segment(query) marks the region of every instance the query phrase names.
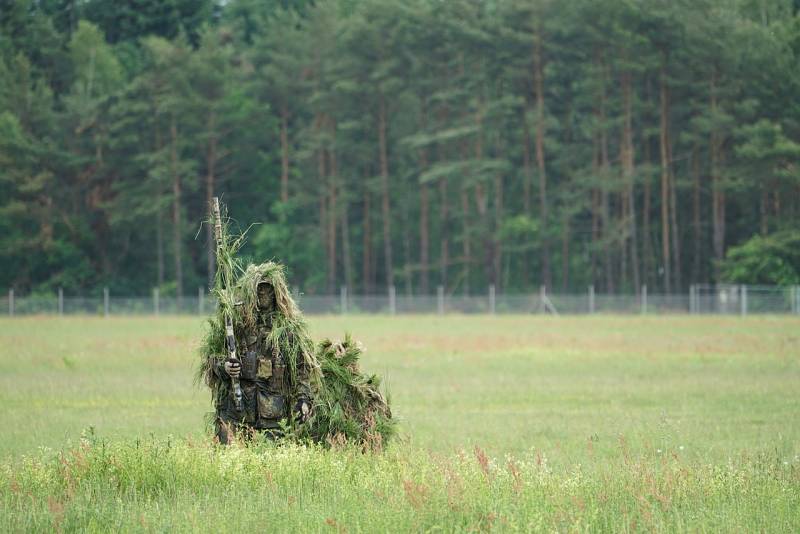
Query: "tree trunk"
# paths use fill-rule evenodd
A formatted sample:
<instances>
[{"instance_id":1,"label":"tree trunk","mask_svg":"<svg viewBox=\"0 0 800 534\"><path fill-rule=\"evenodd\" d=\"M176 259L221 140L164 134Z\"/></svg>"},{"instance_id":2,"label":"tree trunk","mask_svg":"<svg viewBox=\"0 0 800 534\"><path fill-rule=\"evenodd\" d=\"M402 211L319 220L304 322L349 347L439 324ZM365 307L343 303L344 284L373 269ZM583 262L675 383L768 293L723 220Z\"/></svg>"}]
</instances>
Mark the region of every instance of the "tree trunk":
<instances>
[{"instance_id":1,"label":"tree trunk","mask_svg":"<svg viewBox=\"0 0 800 534\"><path fill-rule=\"evenodd\" d=\"M782 216L781 203L782 190L775 188L772 193L772 197L773 215L776 220L781 220Z\"/></svg>"},{"instance_id":2,"label":"tree trunk","mask_svg":"<svg viewBox=\"0 0 800 534\"><path fill-rule=\"evenodd\" d=\"M619 192L619 199L618 204L619 210L620 232L621 236L619 240L619 274L620 278L619 283L621 290L625 291L629 284L628 273L628 245L629 241L628 204L628 190L627 183L623 183L623 190ZM627 181L623 177L623 182Z\"/></svg>"},{"instance_id":3,"label":"tree trunk","mask_svg":"<svg viewBox=\"0 0 800 534\"><path fill-rule=\"evenodd\" d=\"M600 189L594 184L590 191L591 214L592 218L591 227L592 227L590 253L590 276L591 284L595 287L599 287L598 266L598 252L600 245L601 233L600 235L601 213L601 197ZM597 183L600 172L600 151L599 132L594 131L592 135L593 148L592 157L592 172L593 182ZM596 107L594 111L595 119L599 122L599 112Z\"/></svg>"},{"instance_id":4,"label":"tree trunk","mask_svg":"<svg viewBox=\"0 0 800 534\"><path fill-rule=\"evenodd\" d=\"M676 291L680 292L682 288L682 268L680 244L680 237L677 216L678 205L677 202L677 191L674 174L670 172L670 207L671 231L674 265L673 271L675 284L674 287ZM670 162L672 160L671 141L667 144Z\"/></svg>"},{"instance_id":5,"label":"tree trunk","mask_svg":"<svg viewBox=\"0 0 800 534\"><path fill-rule=\"evenodd\" d=\"M411 229L410 218L408 210L408 202L402 204L402 226L403 248L404 257L403 260L403 270L404 276L405 294L410 297L413 293L413 275L411 267L412 260L411 245Z\"/></svg>"},{"instance_id":6,"label":"tree trunk","mask_svg":"<svg viewBox=\"0 0 800 534\"><path fill-rule=\"evenodd\" d=\"M591 231L590 266L590 279L593 286L598 286L598 275L597 277L598 263L597 250L600 239L600 196L599 192L596 188L592 188L590 194L591 210L592 214ZM595 165L594 170L596 176L597 168Z\"/></svg>"},{"instance_id":7,"label":"tree trunk","mask_svg":"<svg viewBox=\"0 0 800 534\"><path fill-rule=\"evenodd\" d=\"M711 132L710 144L712 199L712 211L713 241L715 281L720 282L719 267L719 262L724 259L725 233L725 192L722 185L721 171L722 157L722 140L719 132L714 127ZM710 104L712 117L716 117L718 111L717 90L717 75L715 70L712 75L710 86Z\"/></svg>"},{"instance_id":8,"label":"tree trunk","mask_svg":"<svg viewBox=\"0 0 800 534\"><path fill-rule=\"evenodd\" d=\"M156 221L157 227L156 226L157 268L157 284L159 288L163 286L164 282L164 276L165 268L164 261L163 216L160 206L157 211Z\"/></svg>"},{"instance_id":9,"label":"tree trunk","mask_svg":"<svg viewBox=\"0 0 800 534\"><path fill-rule=\"evenodd\" d=\"M182 256L181 237L182 239L181 196L181 181L178 166L178 147L177 149L178 135L176 121L176 117L172 114L170 126L170 159L171 171L173 182L173 235L174 257L176 292L178 307L182 305L183 287Z\"/></svg>"},{"instance_id":10,"label":"tree trunk","mask_svg":"<svg viewBox=\"0 0 800 534\"><path fill-rule=\"evenodd\" d=\"M387 287L393 287L394 281L391 235L391 214L390 209L389 186L388 150L387 143L387 111L384 97L381 93L379 104L378 130L380 157L380 167L382 190L382 208L383 230L385 272Z\"/></svg>"},{"instance_id":11,"label":"tree trunk","mask_svg":"<svg viewBox=\"0 0 800 534\"><path fill-rule=\"evenodd\" d=\"M489 280L493 280L493 264L492 241L490 233L488 217L488 197L485 185L481 179L475 183L474 190L477 211L478 211L480 222L480 241L483 246L484 255L483 260L485 279ZM482 161L484 156L483 151L483 133L482 122L484 110L482 100L478 105L478 111L476 115L476 124L477 130L474 156L477 162Z\"/></svg>"},{"instance_id":12,"label":"tree trunk","mask_svg":"<svg viewBox=\"0 0 800 534\"><path fill-rule=\"evenodd\" d=\"M341 215L340 225L341 223L341 231L343 264L345 284L349 291L353 291L354 285L352 258L349 224L349 197L344 188L340 199Z\"/></svg>"},{"instance_id":13,"label":"tree trunk","mask_svg":"<svg viewBox=\"0 0 800 534\"><path fill-rule=\"evenodd\" d=\"M600 85L600 92L598 96L599 106L597 112L598 123L600 124L599 134L600 148L600 219L602 223L603 257L603 274L605 278L605 288L607 293L614 293L614 277L613 264L611 260L611 244L612 240L611 225L611 203L609 197L609 187L608 180L610 174L609 170L610 164L608 156L608 128L606 124L606 110L607 106L606 85L608 78L608 67L598 52L595 56L595 63L599 71Z\"/></svg>"},{"instance_id":14,"label":"tree trunk","mask_svg":"<svg viewBox=\"0 0 800 534\"><path fill-rule=\"evenodd\" d=\"M643 254L642 263L643 267L642 280L644 284L648 284L652 281L653 263L653 254L651 238L651 224L652 194L651 178L648 170L643 176L643 182L642 239ZM644 148L643 153L643 169L649 169L651 160L651 152L649 136L643 135L642 143Z\"/></svg>"},{"instance_id":15,"label":"tree trunk","mask_svg":"<svg viewBox=\"0 0 800 534\"><path fill-rule=\"evenodd\" d=\"M491 279L492 261L491 241L488 223L488 203L487 192L482 182L477 182L474 187L476 206L479 218L479 245L483 250L483 269L486 280Z\"/></svg>"},{"instance_id":16,"label":"tree trunk","mask_svg":"<svg viewBox=\"0 0 800 534\"><path fill-rule=\"evenodd\" d=\"M498 173L494 178L495 200L495 212L494 237L492 241L492 274L491 281L495 286L497 291L502 291L501 268L503 250L501 238L501 233L503 221L504 185L502 175Z\"/></svg>"},{"instance_id":17,"label":"tree trunk","mask_svg":"<svg viewBox=\"0 0 800 534\"><path fill-rule=\"evenodd\" d=\"M569 285L569 253L570 249L569 245L570 235L570 217L566 216L563 224L562 243L562 274L561 278L562 282L562 292L566 293Z\"/></svg>"},{"instance_id":18,"label":"tree trunk","mask_svg":"<svg viewBox=\"0 0 800 534\"><path fill-rule=\"evenodd\" d=\"M329 165L328 164L329 174L328 178L329 190L329 199L327 233L328 253L328 293L332 294L336 291L337 273L337 235L336 231L337 227L338 211L338 169L335 150L335 132L336 126L333 120L330 125L333 139L332 146L327 149Z\"/></svg>"},{"instance_id":19,"label":"tree trunk","mask_svg":"<svg viewBox=\"0 0 800 534\"><path fill-rule=\"evenodd\" d=\"M668 144L669 140L668 133L669 124L668 119L668 90L666 80L666 69L663 63L660 72L660 143L661 165L661 193L662 263L664 271L664 289L667 294L671 294L671 268L670 245L670 223L669 219L670 209L669 183L670 179L670 166Z\"/></svg>"},{"instance_id":20,"label":"tree trunk","mask_svg":"<svg viewBox=\"0 0 800 534\"><path fill-rule=\"evenodd\" d=\"M447 179L442 177L439 182L439 194L441 206L440 213L440 284L447 289L447 279L449 260L449 223Z\"/></svg>"},{"instance_id":21,"label":"tree trunk","mask_svg":"<svg viewBox=\"0 0 800 534\"><path fill-rule=\"evenodd\" d=\"M461 205L462 209L463 247L463 286L465 295L469 295L470 291L470 265L472 261L471 254L471 240L469 220L469 204L468 195L466 187L462 186L460 190Z\"/></svg>"},{"instance_id":22,"label":"tree trunk","mask_svg":"<svg viewBox=\"0 0 800 534\"><path fill-rule=\"evenodd\" d=\"M281 109L281 128L280 132L281 154L281 202L286 203L289 199L289 156L288 123L289 115L288 106L284 103Z\"/></svg>"},{"instance_id":23,"label":"tree trunk","mask_svg":"<svg viewBox=\"0 0 800 534\"><path fill-rule=\"evenodd\" d=\"M600 132L600 162L602 182L601 189L601 213L602 217L604 268L606 292L613 294L615 290L612 255L611 250L610 201L607 183L610 175L610 167L608 141L608 135L606 123L606 109L607 105L606 82L608 75L608 66L601 60L601 78L600 111L599 115L601 127Z\"/></svg>"},{"instance_id":24,"label":"tree trunk","mask_svg":"<svg viewBox=\"0 0 800 534\"><path fill-rule=\"evenodd\" d=\"M164 251L163 210L161 205L162 187L160 178L157 182L155 194L156 198L155 207L156 205L156 232L157 276L157 285L159 288L163 286L165 273L165 255ZM156 151L160 156L163 148L162 143L161 131L156 123L155 134L155 145Z\"/></svg>"},{"instance_id":25,"label":"tree trunk","mask_svg":"<svg viewBox=\"0 0 800 534\"><path fill-rule=\"evenodd\" d=\"M552 284L550 264L550 252L549 247L548 224L547 176L546 172L544 143L545 127L544 92L544 68L542 54L542 31L540 23L537 23L533 45L534 87L536 107L535 143L537 165L539 176L539 193L541 226L542 264L542 283L546 288L550 288Z\"/></svg>"},{"instance_id":26,"label":"tree trunk","mask_svg":"<svg viewBox=\"0 0 800 534\"><path fill-rule=\"evenodd\" d=\"M701 273L703 246L703 235L701 223L701 177L699 153L698 147L694 145L691 156L691 165L693 181L692 201L693 241L693 246L692 283L697 283L701 281Z\"/></svg>"},{"instance_id":27,"label":"tree trunk","mask_svg":"<svg viewBox=\"0 0 800 534\"><path fill-rule=\"evenodd\" d=\"M430 265L429 250L430 246L429 241L429 188L428 184L423 184L420 189L420 247L421 293L424 295L429 294L430 288Z\"/></svg>"},{"instance_id":28,"label":"tree trunk","mask_svg":"<svg viewBox=\"0 0 800 534\"><path fill-rule=\"evenodd\" d=\"M420 198L419 225L420 251L419 255L420 285L421 294L428 295L430 288L430 263L429 252L430 248L429 227L429 215L430 207L429 192L430 188L428 183L419 184ZM420 170L420 174L426 170L429 166L428 155L428 147L421 147L418 152ZM420 131L427 131L427 107L424 101L421 112Z\"/></svg>"},{"instance_id":29,"label":"tree trunk","mask_svg":"<svg viewBox=\"0 0 800 534\"><path fill-rule=\"evenodd\" d=\"M374 291L370 281L372 280L371 271L372 259L371 261L372 251L371 228L371 197L369 187L364 187L363 229L362 266L362 284L363 290L366 294L370 294Z\"/></svg>"},{"instance_id":30,"label":"tree trunk","mask_svg":"<svg viewBox=\"0 0 800 534\"><path fill-rule=\"evenodd\" d=\"M312 142L315 146L315 153L317 160L318 186L315 191L319 196L319 244L323 251L325 279L324 287L326 291L330 292L331 288L330 248L328 227L329 223L328 198L330 191L327 176L325 146L323 133L325 126L325 116L321 106L311 106L314 110L313 131L311 138ZM322 62L321 51L318 47L315 51L315 63L313 73L313 80L315 91L320 91L322 83Z\"/></svg>"},{"instance_id":31,"label":"tree trunk","mask_svg":"<svg viewBox=\"0 0 800 534\"><path fill-rule=\"evenodd\" d=\"M530 129L527 116L527 103L523 113L523 168L524 172L523 181L523 207L525 216L530 220L532 216L532 196L531 192L532 180L532 171L530 147L531 143ZM522 252L522 284L525 289L530 285L530 271L529 267L530 257L530 253L527 249Z\"/></svg>"},{"instance_id":32,"label":"tree trunk","mask_svg":"<svg viewBox=\"0 0 800 534\"><path fill-rule=\"evenodd\" d=\"M628 71L622 75L623 109L624 118L623 125L623 137L621 141L621 154L623 174L626 185L628 226L629 230L628 234L630 246L630 257L633 277L634 289L638 296L641 286L640 269L638 249L637 228L636 210L634 184L634 155L632 117L632 90L631 75Z\"/></svg>"}]
</instances>

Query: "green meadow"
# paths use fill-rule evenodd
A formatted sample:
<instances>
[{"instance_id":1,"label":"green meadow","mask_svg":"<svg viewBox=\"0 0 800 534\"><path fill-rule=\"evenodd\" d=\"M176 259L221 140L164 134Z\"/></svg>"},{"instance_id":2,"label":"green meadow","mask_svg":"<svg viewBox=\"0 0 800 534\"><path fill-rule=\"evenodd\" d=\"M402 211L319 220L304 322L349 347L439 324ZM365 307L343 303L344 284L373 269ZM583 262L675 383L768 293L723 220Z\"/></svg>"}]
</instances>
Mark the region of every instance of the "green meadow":
<instances>
[{"instance_id":1,"label":"green meadow","mask_svg":"<svg viewBox=\"0 0 800 534\"><path fill-rule=\"evenodd\" d=\"M381 453L266 443L219 448L211 442L205 420L211 408L209 392L192 381L204 322L197 317L155 318L32 317L0 320L0 531L182 532L285 531L378 532L413 531L800 531L800 320L789 317L741 317L321 316L309 318L314 338L340 337L348 330L366 346L362 368L383 374L401 435Z\"/></svg>"}]
</instances>

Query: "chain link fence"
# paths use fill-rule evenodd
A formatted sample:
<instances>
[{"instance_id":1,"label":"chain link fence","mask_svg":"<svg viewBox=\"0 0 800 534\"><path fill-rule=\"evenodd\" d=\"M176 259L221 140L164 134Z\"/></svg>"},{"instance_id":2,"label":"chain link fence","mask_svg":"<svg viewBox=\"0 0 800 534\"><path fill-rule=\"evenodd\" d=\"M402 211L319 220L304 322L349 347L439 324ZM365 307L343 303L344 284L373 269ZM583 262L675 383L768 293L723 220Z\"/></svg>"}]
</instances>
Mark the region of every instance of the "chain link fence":
<instances>
[{"instance_id":1,"label":"chain link fence","mask_svg":"<svg viewBox=\"0 0 800 534\"><path fill-rule=\"evenodd\" d=\"M296 290L295 296L304 312L311 315L328 314L551 314L717 314L724 315L789 314L800 315L800 286L698 285L691 285L688 294L649 294L645 286L638 295L596 294L592 287L582 294L548 294L544 290L531 294L496 294L493 287L489 287L485 295L449 295L440 287L435 295L413 295L399 294L392 288L384 295L352 295L343 287L339 295L306 295ZM156 291L149 297L127 297L115 296L105 289L102 297L85 297L65 296L61 291L51 296L17 296L12 289L0 301L0 315L192 315L207 315L215 309L216 301L201 288L196 297L163 297Z\"/></svg>"}]
</instances>

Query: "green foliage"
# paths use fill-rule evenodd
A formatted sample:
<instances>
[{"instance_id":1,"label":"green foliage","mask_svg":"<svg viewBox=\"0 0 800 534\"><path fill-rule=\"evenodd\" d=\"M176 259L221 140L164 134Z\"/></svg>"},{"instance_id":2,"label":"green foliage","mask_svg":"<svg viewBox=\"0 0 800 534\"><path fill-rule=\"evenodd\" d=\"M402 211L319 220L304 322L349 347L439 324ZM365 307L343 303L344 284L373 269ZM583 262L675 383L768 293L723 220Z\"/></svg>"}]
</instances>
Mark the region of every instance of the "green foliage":
<instances>
[{"instance_id":1,"label":"green foliage","mask_svg":"<svg viewBox=\"0 0 800 534\"><path fill-rule=\"evenodd\" d=\"M537 220L525 215L520 215L507 219L504 223L501 232L502 237L509 242L514 244L514 250L525 250L535 246L535 238L540 230L540 226Z\"/></svg>"},{"instance_id":2,"label":"green foliage","mask_svg":"<svg viewBox=\"0 0 800 534\"><path fill-rule=\"evenodd\" d=\"M140 39L149 35L155 35L169 39L175 38L181 34L187 35L192 42L197 42L199 32L202 26L211 22L214 11L215 2L211 0L91 0L80 3L81 14L102 28L109 42L116 43ZM79 6L73 5L73 10Z\"/></svg>"},{"instance_id":3,"label":"green foliage","mask_svg":"<svg viewBox=\"0 0 800 534\"><path fill-rule=\"evenodd\" d=\"M83 95L87 98L91 98L97 95L109 96L116 92L122 81L122 69L119 62L97 27L85 21L81 21L72 36L69 47L75 80L76 92Z\"/></svg>"},{"instance_id":4,"label":"green foliage","mask_svg":"<svg viewBox=\"0 0 800 534\"><path fill-rule=\"evenodd\" d=\"M107 282L115 293L147 294L152 287L173 288L178 298L214 281L207 254L212 240L195 238L208 198L224 193L243 226L263 222L241 252L289 266L292 286L310 294L333 291L344 283L357 293L384 292L383 283L402 283L411 293L440 285L474 291L492 282L499 289L531 290L544 283L574 290L591 283L603 292L632 287L634 264L654 292L667 288L661 269L670 260L674 288L684 290L687 280L714 281L725 248L785 227L800 213L800 108L795 104L800 84L800 24L796 10L783 1L630 2L626 0L535 2L281 0L216 2L209 0L43 2L11 0L0 10L0 112L5 139L0 140L0 206L10 230L1 237L0 285L22 292L49 291L62 284L71 293L90 292ZM625 125L631 124L633 169L622 169Z\"/></svg>"},{"instance_id":5,"label":"green foliage","mask_svg":"<svg viewBox=\"0 0 800 534\"><path fill-rule=\"evenodd\" d=\"M396 423L392 418L389 404L380 391L381 381L377 375L364 375L359 368L360 345L347 335L343 341L335 342L326 339L320 343L317 350L317 359L320 363L322 377L319 395L315 400L314 415L310 423L310 434L332 445L340 446L346 443L358 444L369 450L382 450L396 431Z\"/></svg>"},{"instance_id":6,"label":"green foliage","mask_svg":"<svg viewBox=\"0 0 800 534\"><path fill-rule=\"evenodd\" d=\"M756 235L742 244L729 249L725 259L720 265L723 280L727 282L747 284L765 284L788 285L800 284L800 230L784 230L764 236Z\"/></svg>"},{"instance_id":7,"label":"green foliage","mask_svg":"<svg viewBox=\"0 0 800 534\"><path fill-rule=\"evenodd\" d=\"M800 527L795 509L800 505L797 483L798 462L785 465L775 453L738 457L719 465L688 461L682 454L636 453L595 468L576 463L569 469L553 468L540 450L497 458L489 456L480 448L442 456L403 447L384 454L364 454L354 449L327 451L319 447L284 446L218 447L165 437L129 442L103 439L88 433L79 443L60 452L41 451L18 462L1 463L0 501L4 504L0 525L4 531L41 530L97 531L150 529L189 532L200 530L247 531L263 529L267 517L270 531L322 531L333 528L361 531L463 530L557 531L566 529L624 531L634 526L659 531L681 530L689 520L695 528L713 531L759 530L770 532L793 531Z\"/></svg>"}]
</instances>

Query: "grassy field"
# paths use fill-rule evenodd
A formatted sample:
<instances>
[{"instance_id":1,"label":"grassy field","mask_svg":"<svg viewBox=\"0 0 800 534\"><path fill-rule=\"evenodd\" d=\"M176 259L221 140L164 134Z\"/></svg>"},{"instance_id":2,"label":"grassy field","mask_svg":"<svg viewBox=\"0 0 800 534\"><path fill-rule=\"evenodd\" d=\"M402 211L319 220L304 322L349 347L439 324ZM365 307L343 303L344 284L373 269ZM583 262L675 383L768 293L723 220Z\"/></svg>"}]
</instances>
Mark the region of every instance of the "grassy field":
<instances>
[{"instance_id":1,"label":"grassy field","mask_svg":"<svg viewBox=\"0 0 800 534\"><path fill-rule=\"evenodd\" d=\"M217 450L210 443L203 420L210 407L209 392L193 384L195 352L204 326L199 318L31 318L0 321L0 531L58 530L185 531L277 530L344 531L490 530L627 531L649 530L800 531L800 321L794 318L640 317L353 317L312 317L313 335L341 337L347 328L368 347L362 366L385 375L402 436L380 455L266 444Z\"/></svg>"}]
</instances>

